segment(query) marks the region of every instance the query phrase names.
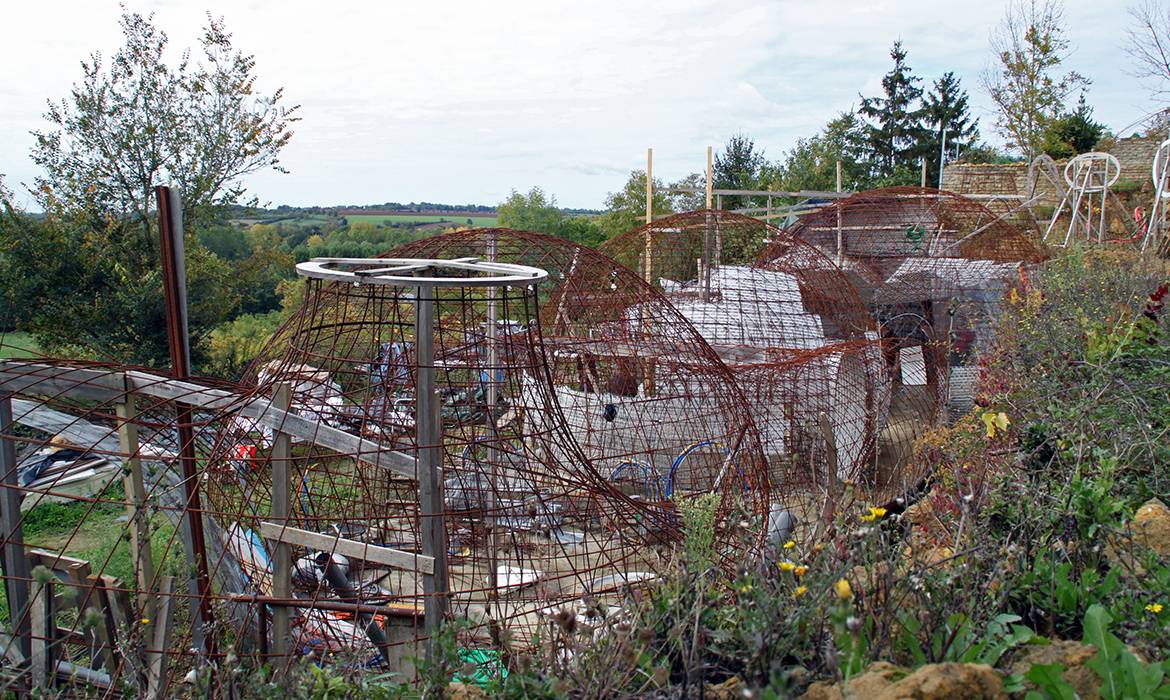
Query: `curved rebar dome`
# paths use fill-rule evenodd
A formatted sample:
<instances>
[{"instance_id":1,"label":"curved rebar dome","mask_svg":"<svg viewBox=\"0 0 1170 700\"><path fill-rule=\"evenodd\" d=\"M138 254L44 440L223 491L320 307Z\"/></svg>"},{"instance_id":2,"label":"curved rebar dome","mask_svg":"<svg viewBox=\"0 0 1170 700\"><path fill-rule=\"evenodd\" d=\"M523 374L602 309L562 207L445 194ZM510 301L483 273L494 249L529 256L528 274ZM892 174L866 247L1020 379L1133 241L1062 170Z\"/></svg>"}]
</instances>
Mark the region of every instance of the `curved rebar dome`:
<instances>
[{"instance_id":1,"label":"curved rebar dome","mask_svg":"<svg viewBox=\"0 0 1170 700\"><path fill-rule=\"evenodd\" d=\"M388 251L384 257L443 260L468 259L535 266L549 273L540 283L492 288L456 285L434 289L434 363L442 434L440 449L452 614L480 623L471 636L492 647L503 630L520 644L531 640L550 611L619 592L661 571L681 530L673 500L707 492L722 494L716 539L729 569L760 541L768 505L768 479L757 432L743 397L716 355L658 292L598 252L548 236L500 229L477 229L431 237ZM291 516L300 528L418 553L424 525L416 479L399 468L420 449L414 415L417 396L415 288L309 278L303 303L252 365L245 380L254 398L271 401L286 385L291 412L311 423L364 439L339 452L308 441L294 442L288 459L293 489ZM256 544L271 494L272 434L254 421L234 420L206 461L214 477L206 485L210 501L245 558L263 559L268 553ZM350 575L360 601L399 604L412 617L426 599L421 572L368 566ZM295 631L300 644L365 649L360 633L307 613ZM336 596L308 560L302 560L299 595L315 601ZM756 526L747 540L736 526L745 516ZM258 564L255 587L268 580ZM416 628L404 641L413 642L424 635Z\"/></svg>"},{"instance_id":2,"label":"curved rebar dome","mask_svg":"<svg viewBox=\"0 0 1170 700\"><path fill-rule=\"evenodd\" d=\"M994 214L976 201L949 192L917 187L893 187L857 193L806 215L786 229L788 234L816 247L838 263L854 283L885 338L896 346L893 364L900 375L909 366L912 384L927 388L941 416L948 405L952 412L964 411L972 406L977 370L975 364L978 351L989 349L1000 300L1010 286L1020 283L1028 266L1046 259L1044 248L1003 216ZM784 253L778 248L765 250L757 261L764 266Z\"/></svg>"},{"instance_id":3,"label":"curved rebar dome","mask_svg":"<svg viewBox=\"0 0 1170 700\"><path fill-rule=\"evenodd\" d=\"M706 210L666 216L607 241L601 249L639 272L643 278L658 286L687 322L694 326L731 370L749 402L762 437L774 483L800 484L823 478L826 467L833 461L841 478L871 482L888 480L879 473L878 435L884 424L888 401L880 341L864 303L840 269L817 249L758 219L720 210ZM754 264L765 248L776 251L766 264ZM827 420L830 435L821 424L822 413Z\"/></svg>"},{"instance_id":4,"label":"curved rebar dome","mask_svg":"<svg viewBox=\"0 0 1170 700\"><path fill-rule=\"evenodd\" d=\"M475 229L422 239L395 249L386 255L447 258L469 256L535 266L549 271L549 279L542 286L538 316L524 320L531 342L543 352L561 416L579 448L602 478L611 478L614 472L659 475L665 492L722 490L742 494L745 481L762 494L766 482L758 439L747 405L728 371L702 337L684 322L668 300L623 266L594 249L548 235L504 229ZM552 411L542 414L541 421L555 419Z\"/></svg>"}]
</instances>

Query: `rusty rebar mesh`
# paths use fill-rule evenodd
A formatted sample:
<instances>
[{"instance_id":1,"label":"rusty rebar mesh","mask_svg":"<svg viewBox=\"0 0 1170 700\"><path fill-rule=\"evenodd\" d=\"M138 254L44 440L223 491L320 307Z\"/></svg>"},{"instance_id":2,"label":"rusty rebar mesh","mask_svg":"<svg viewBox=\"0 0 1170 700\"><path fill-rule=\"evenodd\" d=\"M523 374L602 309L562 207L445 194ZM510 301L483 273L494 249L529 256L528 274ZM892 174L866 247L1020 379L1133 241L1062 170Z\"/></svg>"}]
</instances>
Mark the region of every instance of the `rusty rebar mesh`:
<instances>
[{"instance_id":1,"label":"rusty rebar mesh","mask_svg":"<svg viewBox=\"0 0 1170 700\"><path fill-rule=\"evenodd\" d=\"M420 555L422 522L413 460L418 448L414 419L417 372L414 288L308 280L302 306L275 336L242 385L172 380L153 370L41 360L4 366L5 388L14 392L15 427L6 434L22 448L8 488L34 514L26 535L8 534L5 541L45 547L53 571L71 570L77 579L55 583L56 591L76 590L81 609L53 614L59 634L49 645L59 660L97 669L98 680L74 678L75 687L173 685L212 656L274 653L273 608L289 608L291 653L284 663L309 654L357 673L380 654L409 675L409 658L424 651L422 566L393 566L320 546L293 546L293 586L286 600L275 599L273 526L281 533L299 530ZM551 612L597 599L618 610L630 592L662 571L681 532L675 501L708 492L721 493L716 539L724 566L732 569L761 539L770 498L765 462L751 412L727 367L659 292L598 252L544 236L492 230L428 239L399 254L452 258L472 256L540 266L552 275L542 284L494 289L455 286L434 292L435 373L443 432L440 459L445 496L442 506L450 564L450 616L473 621L462 642L475 649L528 645ZM202 495L211 620L196 628L200 599L189 585L201 549L185 542L185 527L195 515L187 500L187 484ZM176 401L193 407L188 424L198 483L183 484ZM381 645L338 600L374 605L388 641ZM278 466L288 472L288 519L273 517L273 479ZM348 591L329 580L330 567L343 571ZM26 605L13 618L26 621L42 613ZM91 607L100 620L77 632ZM116 516L134 505L140 515L120 522ZM27 687L27 674L11 676L11 687ZM30 464L39 459L47 465L35 479ZM287 413L278 402L285 386L289 395ZM5 571L8 582L32 577ZM141 488L126 478L141 472ZM48 496L69 504L50 507Z\"/></svg>"},{"instance_id":2,"label":"rusty rebar mesh","mask_svg":"<svg viewBox=\"0 0 1170 700\"><path fill-rule=\"evenodd\" d=\"M492 260L540 267L550 276L537 284L495 288L453 286L433 291L436 389L443 432L439 460L445 496L441 508L450 565L450 615L474 623L460 641L471 649L528 645L552 611L602 599L615 609L667 564L681 532L676 500L719 492L717 545L728 569L753 553L777 504L797 510L834 480L848 479L879 494L899 490L918 477L908 459L915 436L941 418L959 370L969 372L1003 288L1020 275L1020 264L894 249L886 257L842 249L842 269L816 229L800 232L821 210L788 231L728 212L698 212L662 219L611 241L602 253L551 237L498 229L466 231L425 239L387 253L392 257ZM409 675L409 658L424 651L423 518L414 459L419 447L414 416L418 383L415 288L311 279L302 302L238 385L200 379L178 383L157 370L36 359L2 365L15 419L5 435L19 450L2 492L23 504L21 517L5 524L5 544L43 549L28 558L56 572L55 593L73 592L53 615L55 658L98 675L70 680L79 688L172 686L209 658L274 653L273 609L290 610L290 654L278 666L309 655L357 674L381 655ZM327 534L334 544L292 546L292 587L285 601L275 599L273 530ZM211 620L196 628L199 602L188 486L201 495ZM18 649L30 622L47 614L33 598L10 615L8 648ZM392 566L366 550L337 554L338 540L406 553ZM273 517L273 477L288 473L288 518ZM44 577L5 570L9 591L21 580L37 592ZM368 635L362 611L375 611L387 643ZM190 406L190 444L181 445L179 404ZM194 458L198 483L183 483L181 454ZM26 688L30 675L5 676L11 689ZM923 197L894 196L921 212ZM346 609L341 600L377 607ZM880 222L870 235L890 235Z\"/></svg>"},{"instance_id":3,"label":"rusty rebar mesh","mask_svg":"<svg viewBox=\"0 0 1170 700\"><path fill-rule=\"evenodd\" d=\"M980 353L990 349L1002 298L1012 287L1026 285L1029 268L1047 258L1043 247L1012 223L1013 217L992 212L977 202L948 192L914 187L897 187L857 193L806 215L785 230L787 235L810 244L838 264L857 290L882 337L886 371L890 374L889 418L879 440L894 444L912 442L922 428L972 408ZM767 267L789 254L783 243L774 244L758 256L757 264ZM910 472L899 481L913 480L913 464Z\"/></svg>"},{"instance_id":4,"label":"rusty rebar mesh","mask_svg":"<svg viewBox=\"0 0 1170 700\"><path fill-rule=\"evenodd\" d=\"M902 482L902 468L911 451L903 435L890 441L891 373L887 368L883 343L871 314L846 275L822 252L779 228L756 219L724 211L712 210L671 215L633 230L604 244L603 250L634 268L663 292L685 320L705 338L732 373L748 401L768 460L774 499L791 507L817 493L830 475L884 492ZM912 401L902 400L896 407L911 423L931 421ZM765 263L756 263L765 249L773 251Z\"/></svg>"},{"instance_id":5,"label":"rusty rebar mesh","mask_svg":"<svg viewBox=\"0 0 1170 700\"><path fill-rule=\"evenodd\" d=\"M176 401L190 405L191 452L199 462L217 449L226 416L240 411L248 400L228 384L211 380L178 383L152 369L36 358L3 365L3 378L13 417L3 436L14 448L15 463L4 468L4 545L11 545L5 564L7 634L0 643L9 661L28 657L21 637L27 637L37 658L68 664L57 672L56 686L64 692L117 694L124 683L140 689L181 679L194 663L192 630L200 598L194 585L193 550L185 540L185 525L192 512L179 461L182 450ZM224 560L226 536L220 519L204 517L208 561ZM4 689L20 691L30 686L29 674L3 674ZM16 553L24 549L27 569L15 570Z\"/></svg>"}]
</instances>

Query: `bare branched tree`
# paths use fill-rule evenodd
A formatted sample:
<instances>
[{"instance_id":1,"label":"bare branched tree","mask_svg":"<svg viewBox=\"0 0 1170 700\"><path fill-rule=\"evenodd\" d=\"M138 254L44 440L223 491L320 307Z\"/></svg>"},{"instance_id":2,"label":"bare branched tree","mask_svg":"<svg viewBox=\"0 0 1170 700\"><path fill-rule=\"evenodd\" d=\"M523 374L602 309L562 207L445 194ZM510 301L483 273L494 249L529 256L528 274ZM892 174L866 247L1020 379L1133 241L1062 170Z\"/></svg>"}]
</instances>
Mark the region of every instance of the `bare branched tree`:
<instances>
[{"instance_id":1,"label":"bare branched tree","mask_svg":"<svg viewBox=\"0 0 1170 700\"><path fill-rule=\"evenodd\" d=\"M1170 7L1156 0L1144 0L1128 9L1133 24L1127 29L1125 50L1133 60L1132 74L1145 81L1154 96L1163 97L1170 95Z\"/></svg>"},{"instance_id":2,"label":"bare branched tree","mask_svg":"<svg viewBox=\"0 0 1170 700\"><path fill-rule=\"evenodd\" d=\"M1048 124L1064 111L1066 99L1075 91L1087 87L1090 81L1074 71L1060 73L1060 66L1069 53L1069 42L1065 36L1063 7L1059 0L1011 0L1000 24L992 33L990 42L994 57L993 63L981 76L981 84L995 103L998 111L996 127L1013 147L1030 159L1040 152L1044 131Z\"/></svg>"}]
</instances>

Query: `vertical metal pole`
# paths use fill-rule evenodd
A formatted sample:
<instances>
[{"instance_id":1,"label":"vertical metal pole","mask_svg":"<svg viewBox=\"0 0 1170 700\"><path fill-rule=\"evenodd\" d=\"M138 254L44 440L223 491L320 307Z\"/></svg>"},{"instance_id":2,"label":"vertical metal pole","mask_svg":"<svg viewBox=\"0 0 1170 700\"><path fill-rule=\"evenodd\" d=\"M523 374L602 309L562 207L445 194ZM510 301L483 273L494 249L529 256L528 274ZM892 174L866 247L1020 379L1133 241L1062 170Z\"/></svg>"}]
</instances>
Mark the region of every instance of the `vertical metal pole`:
<instances>
[{"instance_id":1,"label":"vertical metal pole","mask_svg":"<svg viewBox=\"0 0 1170 700\"><path fill-rule=\"evenodd\" d=\"M498 468L499 458L496 448L496 441L498 436L495 411L498 400L497 372L499 363L497 341L497 288L492 286L487 288L488 300L487 314L488 324L486 337L487 347L487 368L489 375L486 390L485 428L487 435L487 458L491 474L487 497L488 512L484 520L487 527L488 562L489 568L488 576L490 589L488 593L489 607L494 619L498 619L498 576L496 514L497 505L496 490L499 479ZM497 259L497 235L494 231L489 237L487 255L488 261L494 263ZM479 478L477 474L475 481L478 488Z\"/></svg>"},{"instance_id":2,"label":"vertical metal pole","mask_svg":"<svg viewBox=\"0 0 1170 700\"><path fill-rule=\"evenodd\" d=\"M448 587L447 572L447 542L443 511L441 468L441 427L439 421L439 405L435 381L434 350L434 286L421 285L416 288L416 437L418 458L417 463L419 489L421 542L423 554L434 558L434 572L423 576L423 588L425 600L424 624L431 641L428 649L433 651L434 638L446 615Z\"/></svg>"},{"instance_id":3,"label":"vertical metal pole","mask_svg":"<svg viewBox=\"0 0 1170 700\"><path fill-rule=\"evenodd\" d=\"M191 408L185 403L175 402L185 502L184 539L189 559L194 565L194 575L188 583L192 594L193 638L209 657L215 653L214 635L208 633L213 619L211 604L212 593L203 524ZM156 202L158 207L164 294L166 304L168 337L174 377L181 380L189 377L191 368L187 319L184 248L181 201L177 192L166 186L155 187Z\"/></svg>"},{"instance_id":4,"label":"vertical metal pole","mask_svg":"<svg viewBox=\"0 0 1170 700\"><path fill-rule=\"evenodd\" d=\"M920 187L925 189L926 185L926 179L927 171L926 160L924 156L921 161Z\"/></svg>"},{"instance_id":5,"label":"vertical metal pole","mask_svg":"<svg viewBox=\"0 0 1170 700\"><path fill-rule=\"evenodd\" d=\"M0 495L0 534L3 538L3 570L9 613L9 620L22 657L29 660L31 653L31 631L28 606L29 596L30 567L25 553L20 508L23 495L19 487L16 452L11 436L13 429L13 420L10 394L0 395L0 475L3 491Z\"/></svg>"},{"instance_id":6,"label":"vertical metal pole","mask_svg":"<svg viewBox=\"0 0 1170 700\"><path fill-rule=\"evenodd\" d=\"M271 514L274 523L283 527L289 525L290 507L290 483L289 470L291 455L291 439L286 433L278 430L274 432L271 455L272 481ZM273 596L284 599L291 598L291 553L289 545L284 542L276 542L273 560ZM289 629L290 611L288 605L273 606L273 649L276 655L283 657L289 653ZM283 382L276 385L272 403L274 407L287 411L290 405L290 386ZM259 612L263 618L263 609Z\"/></svg>"}]
</instances>

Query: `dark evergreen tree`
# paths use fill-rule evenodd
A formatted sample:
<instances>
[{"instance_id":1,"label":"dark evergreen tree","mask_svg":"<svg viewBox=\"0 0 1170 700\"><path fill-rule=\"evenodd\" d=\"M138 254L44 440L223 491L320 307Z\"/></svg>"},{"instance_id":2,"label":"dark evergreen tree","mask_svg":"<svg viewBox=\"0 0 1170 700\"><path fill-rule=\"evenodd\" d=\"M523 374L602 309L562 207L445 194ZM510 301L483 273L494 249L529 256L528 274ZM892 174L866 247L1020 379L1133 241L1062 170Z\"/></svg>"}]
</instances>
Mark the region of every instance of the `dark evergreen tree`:
<instances>
[{"instance_id":1,"label":"dark evergreen tree","mask_svg":"<svg viewBox=\"0 0 1170 700\"><path fill-rule=\"evenodd\" d=\"M864 130L868 159L872 168L871 177L879 184L909 184L918 182L918 163L923 154L923 145L927 131L924 125L926 114L921 102L922 90L917 85L920 81L906 62L907 51L903 49L901 41L896 41L890 53L895 67L882 78L883 96L862 98L858 112L867 122Z\"/></svg>"},{"instance_id":2,"label":"dark evergreen tree","mask_svg":"<svg viewBox=\"0 0 1170 700\"><path fill-rule=\"evenodd\" d=\"M718 189L759 189L761 171L766 162L762 150L756 150L752 138L742 134L736 134L731 137L726 145L723 153L715 155L713 166L713 186ZM723 208L730 209L751 206L750 198L737 196L725 197L723 199Z\"/></svg>"},{"instance_id":3,"label":"dark evergreen tree","mask_svg":"<svg viewBox=\"0 0 1170 700\"><path fill-rule=\"evenodd\" d=\"M938 183L941 151L945 139L947 153L963 152L977 142L979 137L978 119L970 116L967 93L961 86L961 81L952 72L948 72L934 82L932 88L924 97L923 104L926 114L926 120L930 128L929 136L922 144L927 163L927 184Z\"/></svg>"},{"instance_id":4,"label":"dark evergreen tree","mask_svg":"<svg viewBox=\"0 0 1170 700\"><path fill-rule=\"evenodd\" d=\"M1042 147L1043 152L1054 158L1067 158L1082 153L1092 151L1105 132L1105 126L1092 119L1093 110L1086 102L1083 91L1076 110L1062 115L1050 123L1043 134Z\"/></svg>"}]
</instances>

